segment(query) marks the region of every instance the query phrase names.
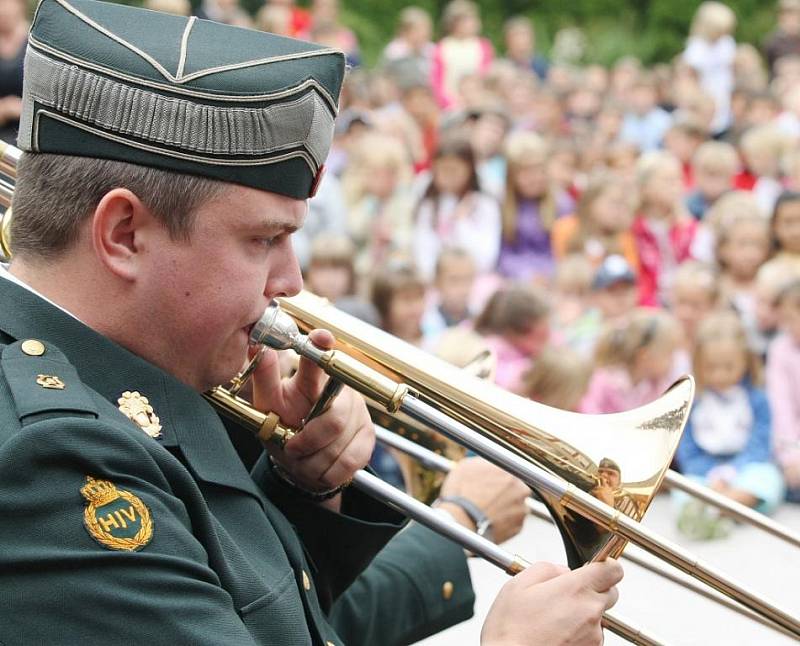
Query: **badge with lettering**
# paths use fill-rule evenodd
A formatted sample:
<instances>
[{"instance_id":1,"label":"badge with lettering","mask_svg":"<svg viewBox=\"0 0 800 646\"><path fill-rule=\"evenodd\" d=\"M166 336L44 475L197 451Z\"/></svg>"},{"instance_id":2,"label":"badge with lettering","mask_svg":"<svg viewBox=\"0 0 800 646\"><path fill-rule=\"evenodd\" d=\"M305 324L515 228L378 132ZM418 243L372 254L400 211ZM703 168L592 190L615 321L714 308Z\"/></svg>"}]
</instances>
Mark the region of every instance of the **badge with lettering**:
<instances>
[{"instance_id":1,"label":"badge with lettering","mask_svg":"<svg viewBox=\"0 0 800 646\"><path fill-rule=\"evenodd\" d=\"M161 428L159 417L155 415L153 407L150 404L148 398L135 391L125 391L118 400L118 408L123 414L136 424L147 434L153 438L160 438L162 426Z\"/></svg>"},{"instance_id":2,"label":"badge with lettering","mask_svg":"<svg viewBox=\"0 0 800 646\"><path fill-rule=\"evenodd\" d=\"M46 389L54 389L61 390L65 389L65 384L58 376L52 375L47 375L39 374L37 376L36 383Z\"/></svg>"},{"instance_id":3,"label":"badge with lettering","mask_svg":"<svg viewBox=\"0 0 800 646\"><path fill-rule=\"evenodd\" d=\"M98 543L112 550L136 551L147 545L152 537L153 525L149 509L145 505L137 496L127 491L118 489L112 482L87 476L86 484L79 490L88 503L84 513L84 523L89 533Z\"/></svg>"}]
</instances>

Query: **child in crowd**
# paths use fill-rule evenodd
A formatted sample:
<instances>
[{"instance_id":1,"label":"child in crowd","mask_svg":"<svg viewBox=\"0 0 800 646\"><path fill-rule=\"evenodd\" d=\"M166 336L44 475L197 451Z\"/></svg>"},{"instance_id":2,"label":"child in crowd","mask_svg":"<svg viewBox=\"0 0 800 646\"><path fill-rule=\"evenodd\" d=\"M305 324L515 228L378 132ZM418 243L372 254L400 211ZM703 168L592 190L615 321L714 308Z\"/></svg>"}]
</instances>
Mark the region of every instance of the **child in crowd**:
<instances>
[{"instance_id":1,"label":"child in crowd","mask_svg":"<svg viewBox=\"0 0 800 646\"><path fill-rule=\"evenodd\" d=\"M348 231L357 247L356 254L356 265L359 275L367 275L374 267L383 264L392 254L409 252L414 205L409 190L412 173L411 163L406 150L396 137L372 133L365 136L356 146L342 180L348 212L347 217Z\"/></svg>"},{"instance_id":2,"label":"child in crowd","mask_svg":"<svg viewBox=\"0 0 800 646\"><path fill-rule=\"evenodd\" d=\"M557 265L553 283L554 299L554 309L553 318L554 328L560 332L560 339L564 344L586 356L590 355L600 330L601 322L600 312L590 306L590 291L594 274L592 265L583 255L573 254L560 261Z\"/></svg>"},{"instance_id":3,"label":"child in crowd","mask_svg":"<svg viewBox=\"0 0 800 646\"><path fill-rule=\"evenodd\" d=\"M800 54L800 3L795 0L780 0L778 5L777 28L765 39L764 48L770 73L774 73L775 64L777 60L788 55L795 55Z\"/></svg>"},{"instance_id":4,"label":"child in crowd","mask_svg":"<svg viewBox=\"0 0 800 646\"><path fill-rule=\"evenodd\" d=\"M429 13L420 7L408 6L401 11L398 20L395 38L387 44L383 51L383 61L388 62L401 60L411 62L419 80L426 80L430 74L434 46L431 40L433 29L432 19Z\"/></svg>"},{"instance_id":5,"label":"child in crowd","mask_svg":"<svg viewBox=\"0 0 800 646\"><path fill-rule=\"evenodd\" d=\"M485 73L489 68L494 56L492 45L487 39L480 36L481 22L477 4L468 0L452 0L445 7L442 17L443 28L445 35L436 45L433 54L432 72L431 81L441 106L448 109L458 105L459 83L465 77L478 73Z\"/></svg>"},{"instance_id":6,"label":"child in crowd","mask_svg":"<svg viewBox=\"0 0 800 646\"><path fill-rule=\"evenodd\" d=\"M777 300L783 289L791 283L800 279L800 265L783 258L774 258L763 264L757 272L755 283L755 306L756 322L760 338L763 339L763 345L755 349L763 359L766 358L768 346L778 333L779 323Z\"/></svg>"},{"instance_id":7,"label":"child in crowd","mask_svg":"<svg viewBox=\"0 0 800 646\"><path fill-rule=\"evenodd\" d=\"M592 292L591 299L604 324L618 326L623 324L636 307L638 299L638 293L635 274L629 263L621 255L611 255L606 257L594 275L591 286Z\"/></svg>"},{"instance_id":8,"label":"child in crowd","mask_svg":"<svg viewBox=\"0 0 800 646\"><path fill-rule=\"evenodd\" d=\"M695 182L695 190L686 197L686 206L690 213L698 220L702 220L710 206L721 196L732 188L734 179L739 166L738 156L734 147L726 142L710 141L703 144L698 148L693 157L693 166Z\"/></svg>"},{"instance_id":9,"label":"child in crowd","mask_svg":"<svg viewBox=\"0 0 800 646\"><path fill-rule=\"evenodd\" d=\"M413 264L402 259L392 259L377 271L371 286L371 301L380 316L380 325L383 330L413 345L422 346L422 319L425 310L426 284L420 276Z\"/></svg>"},{"instance_id":10,"label":"child in crowd","mask_svg":"<svg viewBox=\"0 0 800 646\"><path fill-rule=\"evenodd\" d=\"M694 175L692 163L693 157L699 147L708 136L701 124L689 118L684 117L675 119L672 126L666 132L664 138L664 148L679 160L682 170L683 187L688 190L694 186Z\"/></svg>"},{"instance_id":11,"label":"child in crowd","mask_svg":"<svg viewBox=\"0 0 800 646\"><path fill-rule=\"evenodd\" d=\"M580 193L578 170L580 160L576 146L572 141L558 142L552 150L546 165L548 180L556 192L567 194L574 202L579 197Z\"/></svg>"},{"instance_id":12,"label":"child in crowd","mask_svg":"<svg viewBox=\"0 0 800 646\"><path fill-rule=\"evenodd\" d=\"M440 145L433 163L431 180L417 209L412 239L412 247L416 263L423 277L429 279L433 277L436 261L442 249L447 246L457 246L468 252L474 261L477 272L484 274L493 270L496 264L500 245L501 216L498 204L492 197L482 192L480 188L473 155L469 142L459 137L445 139Z\"/></svg>"},{"instance_id":13,"label":"child in crowd","mask_svg":"<svg viewBox=\"0 0 800 646\"><path fill-rule=\"evenodd\" d=\"M697 221L688 214L682 203L682 175L679 161L671 154L664 152L654 152L642 157L638 166L638 182L640 194L640 207L632 229L639 257L640 305L653 306L665 301L675 271L679 264L690 258L692 246L697 229Z\"/></svg>"},{"instance_id":14,"label":"child in crowd","mask_svg":"<svg viewBox=\"0 0 800 646\"><path fill-rule=\"evenodd\" d=\"M724 300L730 303L738 313L746 330L751 349L758 353L763 352L766 342L759 330L756 314L756 277L759 269L768 258L770 250L769 223L756 211L726 220L724 226L718 228L716 236L717 244L717 264L721 269L720 286Z\"/></svg>"},{"instance_id":15,"label":"child in crowd","mask_svg":"<svg viewBox=\"0 0 800 646\"><path fill-rule=\"evenodd\" d=\"M670 115L657 104L657 88L655 80L651 75L640 72L628 95L628 103L632 109L624 117L620 136L625 141L635 144L641 152L653 151L659 148L664 136L670 125L671 121Z\"/></svg>"},{"instance_id":16,"label":"child in crowd","mask_svg":"<svg viewBox=\"0 0 800 646\"><path fill-rule=\"evenodd\" d=\"M718 307L720 300L719 274L713 265L691 260L680 266L676 272L670 295L671 310L681 328L680 346L676 354L673 370L676 376L691 372L691 354L693 349L698 327L703 320Z\"/></svg>"},{"instance_id":17,"label":"child in crowd","mask_svg":"<svg viewBox=\"0 0 800 646\"><path fill-rule=\"evenodd\" d=\"M634 270L638 269L638 256L635 242L630 230L633 219L634 201L625 183L615 175L605 175L594 178L582 195L577 205L575 214L557 219L553 225L552 236L553 253L559 260L567 254L576 253L584 255L594 267L598 266L608 254L622 254Z\"/></svg>"},{"instance_id":18,"label":"child in crowd","mask_svg":"<svg viewBox=\"0 0 800 646\"><path fill-rule=\"evenodd\" d=\"M423 331L426 343L437 338L445 329L455 326L471 318L471 296L476 274L474 260L465 250L457 248L444 248L440 254L436 264L436 269L433 283L436 291L434 300L428 306L423 321Z\"/></svg>"},{"instance_id":19,"label":"child in crowd","mask_svg":"<svg viewBox=\"0 0 800 646\"><path fill-rule=\"evenodd\" d=\"M590 362L579 354L567 348L550 348L545 348L531 369L527 371L523 377L521 394L535 401L558 409L577 412L581 401L586 391L591 373Z\"/></svg>"},{"instance_id":20,"label":"child in crowd","mask_svg":"<svg viewBox=\"0 0 800 646\"><path fill-rule=\"evenodd\" d=\"M693 18L686 49L681 56L683 60L698 72L700 83L704 91L709 93L713 99L716 109L712 123L712 132L719 133L725 130L730 124L730 97L733 86L733 66L736 49L736 44L732 35L736 25L736 17L731 8L720 2L706 1L699 6Z\"/></svg>"},{"instance_id":21,"label":"child in crowd","mask_svg":"<svg viewBox=\"0 0 800 646\"><path fill-rule=\"evenodd\" d=\"M781 176L781 164L786 142L786 136L776 127L772 125L764 125L752 128L745 132L740 141L740 148L745 163L749 171L756 178L752 190L761 209L766 213L771 212L779 195L782 191Z\"/></svg>"},{"instance_id":22,"label":"child in crowd","mask_svg":"<svg viewBox=\"0 0 800 646\"><path fill-rule=\"evenodd\" d=\"M550 233L556 219L572 210L573 203L565 193L555 191L548 181L546 170L548 148L543 139L534 133L520 132L509 136L506 148L506 156L508 165L505 197L502 208L502 243L498 265L499 272L509 278L523 280L536 277L547 278L552 274L553 266Z\"/></svg>"},{"instance_id":23,"label":"child in crowd","mask_svg":"<svg viewBox=\"0 0 800 646\"><path fill-rule=\"evenodd\" d=\"M653 401L663 394L672 382L674 356L677 345L676 324L670 315L661 310L641 309L633 312L623 324L609 325L600 337L595 353L595 370L580 406L582 412L595 414L614 413L629 410Z\"/></svg>"},{"instance_id":24,"label":"child in crowd","mask_svg":"<svg viewBox=\"0 0 800 646\"><path fill-rule=\"evenodd\" d=\"M512 284L495 292L475 321L474 329L486 338L487 344L497 357L497 371L494 379L498 385L513 392L520 393L522 382L522 375L537 358L548 343L550 336L550 307L542 294L530 287L517 284Z\"/></svg>"},{"instance_id":25,"label":"child in crowd","mask_svg":"<svg viewBox=\"0 0 800 646\"><path fill-rule=\"evenodd\" d=\"M325 298L334 303L341 298L353 294L355 289L354 245L347 237L334 234L319 234L312 243L310 260L304 276L305 288L318 296Z\"/></svg>"},{"instance_id":26,"label":"child in crowd","mask_svg":"<svg viewBox=\"0 0 800 646\"><path fill-rule=\"evenodd\" d=\"M536 36L532 22L527 16L513 16L504 23L503 31L506 59L523 70L531 70L535 72L538 79L542 81L546 80L549 65L546 59L536 53Z\"/></svg>"},{"instance_id":27,"label":"child in crowd","mask_svg":"<svg viewBox=\"0 0 800 646\"><path fill-rule=\"evenodd\" d=\"M772 457L770 408L765 394L760 387L760 362L749 349L744 328L733 312L720 312L704 320L698 330L693 353L694 373L697 385L697 395L676 455L678 462L683 473L702 482L731 499L765 513L772 512L784 497L784 487L782 476ZM713 538L726 533L726 527L717 512L707 509L700 502L683 500L678 523L679 530L694 538Z\"/></svg>"},{"instance_id":28,"label":"child in crowd","mask_svg":"<svg viewBox=\"0 0 800 646\"><path fill-rule=\"evenodd\" d=\"M777 303L781 332L769 346L767 366L767 391L773 414L773 421L775 452L788 487L788 498L795 502L800 502L800 280L795 280L783 288L777 299Z\"/></svg>"},{"instance_id":29,"label":"child in crowd","mask_svg":"<svg viewBox=\"0 0 800 646\"><path fill-rule=\"evenodd\" d=\"M778 199L772 212L771 226L772 236L772 257L782 259L800 267L800 192L784 192Z\"/></svg>"}]
</instances>

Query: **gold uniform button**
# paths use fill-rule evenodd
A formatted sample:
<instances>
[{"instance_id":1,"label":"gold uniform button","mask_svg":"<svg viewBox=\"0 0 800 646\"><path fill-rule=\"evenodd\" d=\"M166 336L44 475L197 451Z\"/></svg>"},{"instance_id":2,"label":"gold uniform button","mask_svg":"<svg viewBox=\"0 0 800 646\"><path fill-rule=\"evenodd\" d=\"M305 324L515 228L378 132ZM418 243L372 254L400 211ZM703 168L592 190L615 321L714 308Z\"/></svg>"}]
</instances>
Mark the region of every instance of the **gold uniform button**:
<instances>
[{"instance_id":1,"label":"gold uniform button","mask_svg":"<svg viewBox=\"0 0 800 646\"><path fill-rule=\"evenodd\" d=\"M303 586L306 591L309 591L311 588L311 582L308 574L304 571L302 573L303 582Z\"/></svg>"},{"instance_id":2,"label":"gold uniform button","mask_svg":"<svg viewBox=\"0 0 800 646\"><path fill-rule=\"evenodd\" d=\"M446 581L442 587L442 596L445 601L450 600L453 594L454 590L454 586L452 582Z\"/></svg>"},{"instance_id":3,"label":"gold uniform button","mask_svg":"<svg viewBox=\"0 0 800 646\"><path fill-rule=\"evenodd\" d=\"M334 642L328 641L326 642L326 646L335 646Z\"/></svg>"},{"instance_id":4,"label":"gold uniform button","mask_svg":"<svg viewBox=\"0 0 800 646\"><path fill-rule=\"evenodd\" d=\"M45 352L45 345L41 341L33 339L29 339L24 341L21 345L21 349L24 354L31 356L42 356Z\"/></svg>"}]
</instances>

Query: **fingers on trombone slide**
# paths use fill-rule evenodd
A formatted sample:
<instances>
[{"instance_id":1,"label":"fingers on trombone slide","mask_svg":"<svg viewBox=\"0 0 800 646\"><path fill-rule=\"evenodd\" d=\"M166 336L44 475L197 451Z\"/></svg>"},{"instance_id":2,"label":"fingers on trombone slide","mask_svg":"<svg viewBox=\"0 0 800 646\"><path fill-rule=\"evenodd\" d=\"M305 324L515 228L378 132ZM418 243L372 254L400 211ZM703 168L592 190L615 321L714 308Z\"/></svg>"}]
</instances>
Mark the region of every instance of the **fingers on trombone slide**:
<instances>
[{"instance_id":1,"label":"fingers on trombone slide","mask_svg":"<svg viewBox=\"0 0 800 646\"><path fill-rule=\"evenodd\" d=\"M303 427L315 418L323 414L328 410L335 399L341 391L343 383L335 378L329 378L320 397L315 403L303 421Z\"/></svg>"}]
</instances>

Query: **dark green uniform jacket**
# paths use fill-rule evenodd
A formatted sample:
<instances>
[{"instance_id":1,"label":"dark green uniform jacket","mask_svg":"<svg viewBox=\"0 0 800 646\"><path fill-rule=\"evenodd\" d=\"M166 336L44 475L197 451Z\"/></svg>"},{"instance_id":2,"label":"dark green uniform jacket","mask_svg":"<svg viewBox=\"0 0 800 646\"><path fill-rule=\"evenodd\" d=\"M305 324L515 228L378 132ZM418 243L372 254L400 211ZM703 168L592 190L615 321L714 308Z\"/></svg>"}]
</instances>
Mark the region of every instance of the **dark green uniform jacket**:
<instances>
[{"instance_id":1,"label":"dark green uniform jacket","mask_svg":"<svg viewBox=\"0 0 800 646\"><path fill-rule=\"evenodd\" d=\"M406 644L471 615L473 598L462 549L415 524L398 533L403 519L384 505L348 489L339 515L306 501L276 479L263 456L248 474L215 411L194 391L22 288L0 277L0 643L9 646L32 644L210 644ZM118 411L117 399L128 390L146 396L163 429L156 440ZM42 341L45 353L30 352L29 338Z\"/></svg>"}]
</instances>

